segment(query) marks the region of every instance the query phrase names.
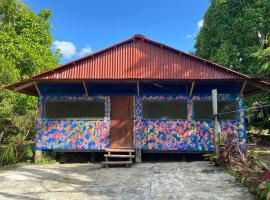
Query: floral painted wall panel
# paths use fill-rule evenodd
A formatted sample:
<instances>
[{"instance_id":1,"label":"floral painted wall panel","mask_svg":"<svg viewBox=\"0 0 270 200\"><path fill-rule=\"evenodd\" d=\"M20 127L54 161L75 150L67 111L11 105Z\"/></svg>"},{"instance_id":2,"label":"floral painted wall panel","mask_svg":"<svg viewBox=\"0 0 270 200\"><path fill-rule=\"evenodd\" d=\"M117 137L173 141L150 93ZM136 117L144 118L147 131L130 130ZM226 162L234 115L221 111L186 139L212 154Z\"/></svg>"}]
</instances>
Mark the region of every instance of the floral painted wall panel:
<instances>
[{"instance_id":1,"label":"floral painted wall panel","mask_svg":"<svg viewBox=\"0 0 270 200\"><path fill-rule=\"evenodd\" d=\"M64 120L53 120L44 118L43 109L45 100L77 100L88 99L85 97L56 97L49 96L40 98L38 106L39 115L37 121L36 149L46 149L85 150L83 149L89 150L94 149L92 150L106 149L109 145L110 118L110 98L101 96L93 97L89 97L88 100L101 100L105 102L105 116L104 120Z\"/></svg>"},{"instance_id":2,"label":"floral painted wall panel","mask_svg":"<svg viewBox=\"0 0 270 200\"><path fill-rule=\"evenodd\" d=\"M193 151L205 151L209 152L214 151L214 146L213 121L197 121L193 120L192 100L185 96L144 96L141 98L136 98L134 141L136 148L151 150L170 150ZM167 100L187 100L187 107L188 109L187 120L153 120L143 119L142 114L142 100L156 100L160 101ZM243 145L246 143L246 138L244 126L244 120L243 111L240 110L243 106L242 99L234 95L219 95L219 100L237 100L238 104L237 106L239 111L237 121L225 121L221 122L222 134L225 138L230 131L234 136L234 140ZM194 96L193 99L200 100L211 100L211 96Z\"/></svg>"},{"instance_id":3,"label":"floral painted wall panel","mask_svg":"<svg viewBox=\"0 0 270 200\"><path fill-rule=\"evenodd\" d=\"M107 145L107 135L109 128L109 124L107 124L102 121L78 120L41 120L37 128L38 132L36 140L36 148L39 149L104 149Z\"/></svg>"},{"instance_id":4,"label":"floral painted wall panel","mask_svg":"<svg viewBox=\"0 0 270 200\"><path fill-rule=\"evenodd\" d=\"M140 98L136 97L136 103L134 113L134 145L136 148L152 150L171 150L194 151L214 151L212 121L197 121L193 120L192 100L185 96L144 96ZM110 119L110 98L102 96L87 98L90 100L104 100L105 104L105 116L104 120L53 120L45 119L43 113L43 107L46 99L65 100L85 99L87 97L54 97L50 96L41 98L38 105L39 115L37 122L37 126L36 149L63 149L67 150L76 149L83 150L85 149L92 150L106 149L109 145ZM188 111L187 116L187 120L146 120L142 118L142 99L163 100L168 99L187 100L187 105ZM234 140L245 146L246 141L246 137L244 125L244 112L240 109L244 107L242 98L237 97L230 95L219 95L220 100L237 99L239 112L237 121L224 121L221 123L222 129L222 137L227 137L228 134L233 135ZM193 99L200 100L208 100L212 97L202 96L194 96Z\"/></svg>"},{"instance_id":5,"label":"floral painted wall panel","mask_svg":"<svg viewBox=\"0 0 270 200\"><path fill-rule=\"evenodd\" d=\"M156 121L148 120L142 120L143 127L140 133L136 134L135 137L136 147L143 149L154 150L172 150L195 151L214 151L213 140L211 127L213 122L201 122L178 120L154 120Z\"/></svg>"}]
</instances>

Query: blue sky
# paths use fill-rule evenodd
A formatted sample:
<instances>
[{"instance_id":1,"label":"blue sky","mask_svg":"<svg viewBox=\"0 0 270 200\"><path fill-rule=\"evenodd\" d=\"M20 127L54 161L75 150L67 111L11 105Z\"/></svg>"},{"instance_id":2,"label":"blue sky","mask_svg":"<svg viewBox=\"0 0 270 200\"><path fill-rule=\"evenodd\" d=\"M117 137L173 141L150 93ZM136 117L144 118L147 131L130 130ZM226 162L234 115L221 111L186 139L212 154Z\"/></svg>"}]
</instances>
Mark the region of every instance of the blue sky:
<instances>
[{"instance_id":1,"label":"blue sky","mask_svg":"<svg viewBox=\"0 0 270 200\"><path fill-rule=\"evenodd\" d=\"M52 33L55 40L54 44L54 48L59 48L63 55L60 63L65 63L82 56L102 49L106 47L131 37L136 34L142 34L149 38L184 51L189 51L193 49L194 43L194 38L198 32L205 12L209 5L209 0L134 0L132 1L126 0L47 0L23 0L33 11L38 12L43 8L52 10Z\"/></svg>"}]
</instances>

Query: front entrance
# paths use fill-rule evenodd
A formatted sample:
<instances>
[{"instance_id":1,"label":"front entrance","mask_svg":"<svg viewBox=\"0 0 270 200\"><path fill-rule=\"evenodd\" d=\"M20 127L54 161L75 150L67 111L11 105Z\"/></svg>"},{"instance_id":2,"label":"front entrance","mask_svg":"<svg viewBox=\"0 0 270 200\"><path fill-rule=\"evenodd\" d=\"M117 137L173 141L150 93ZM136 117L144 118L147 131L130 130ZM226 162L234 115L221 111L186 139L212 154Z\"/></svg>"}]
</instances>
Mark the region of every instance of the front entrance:
<instances>
[{"instance_id":1,"label":"front entrance","mask_svg":"<svg viewBox=\"0 0 270 200\"><path fill-rule=\"evenodd\" d=\"M111 123L110 144L110 148L133 148L133 118L134 102L134 98L131 96L113 96L115 97L111 97Z\"/></svg>"}]
</instances>

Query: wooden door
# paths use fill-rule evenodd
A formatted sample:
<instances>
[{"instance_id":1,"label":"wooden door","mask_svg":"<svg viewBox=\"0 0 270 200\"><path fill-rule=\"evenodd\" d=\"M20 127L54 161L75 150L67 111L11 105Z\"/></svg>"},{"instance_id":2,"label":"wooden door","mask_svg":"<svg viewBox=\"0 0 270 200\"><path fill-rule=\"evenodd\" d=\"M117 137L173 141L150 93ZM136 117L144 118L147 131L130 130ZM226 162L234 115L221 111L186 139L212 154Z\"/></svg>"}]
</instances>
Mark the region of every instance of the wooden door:
<instances>
[{"instance_id":1,"label":"wooden door","mask_svg":"<svg viewBox=\"0 0 270 200\"><path fill-rule=\"evenodd\" d=\"M133 148L133 112L134 98L130 96L113 96L115 97L111 97L111 123L110 144L110 148Z\"/></svg>"}]
</instances>

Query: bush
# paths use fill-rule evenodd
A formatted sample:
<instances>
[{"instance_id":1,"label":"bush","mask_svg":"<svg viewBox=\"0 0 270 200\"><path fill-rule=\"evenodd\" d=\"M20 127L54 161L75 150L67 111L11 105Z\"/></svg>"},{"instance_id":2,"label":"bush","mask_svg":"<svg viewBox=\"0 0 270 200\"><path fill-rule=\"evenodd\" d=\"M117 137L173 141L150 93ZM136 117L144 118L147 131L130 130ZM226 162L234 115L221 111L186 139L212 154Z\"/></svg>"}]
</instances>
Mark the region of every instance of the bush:
<instances>
[{"instance_id":1,"label":"bush","mask_svg":"<svg viewBox=\"0 0 270 200\"><path fill-rule=\"evenodd\" d=\"M38 164L53 164L58 162L55 160L55 153L52 151L44 151L43 150L41 159L37 162L35 163Z\"/></svg>"},{"instance_id":2,"label":"bush","mask_svg":"<svg viewBox=\"0 0 270 200\"><path fill-rule=\"evenodd\" d=\"M231 175L235 176L236 180L237 180L247 187L250 191L258 196L262 200L270 200L270 186L269 181L270 171L268 166L264 163L256 159L248 149L240 150L238 144L233 143L229 142L224 150L221 154L221 166L225 167Z\"/></svg>"},{"instance_id":3,"label":"bush","mask_svg":"<svg viewBox=\"0 0 270 200\"><path fill-rule=\"evenodd\" d=\"M21 134L17 134L17 135L9 137L7 146L4 147L0 155L0 165L7 165L14 164L20 162L25 162L33 160L34 154L32 148L32 146L26 142L26 135Z\"/></svg>"},{"instance_id":4,"label":"bush","mask_svg":"<svg viewBox=\"0 0 270 200\"><path fill-rule=\"evenodd\" d=\"M259 192L259 200L270 200L270 182L265 182L264 188L265 186L265 188Z\"/></svg>"}]
</instances>

